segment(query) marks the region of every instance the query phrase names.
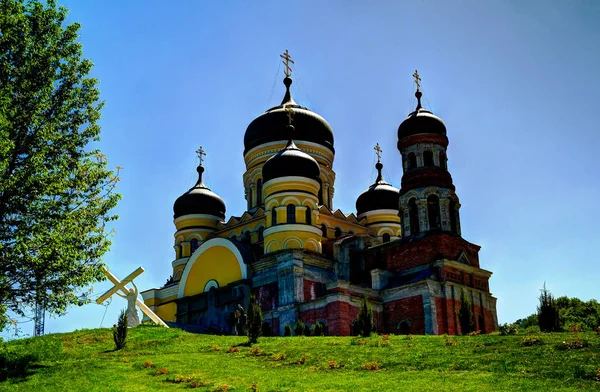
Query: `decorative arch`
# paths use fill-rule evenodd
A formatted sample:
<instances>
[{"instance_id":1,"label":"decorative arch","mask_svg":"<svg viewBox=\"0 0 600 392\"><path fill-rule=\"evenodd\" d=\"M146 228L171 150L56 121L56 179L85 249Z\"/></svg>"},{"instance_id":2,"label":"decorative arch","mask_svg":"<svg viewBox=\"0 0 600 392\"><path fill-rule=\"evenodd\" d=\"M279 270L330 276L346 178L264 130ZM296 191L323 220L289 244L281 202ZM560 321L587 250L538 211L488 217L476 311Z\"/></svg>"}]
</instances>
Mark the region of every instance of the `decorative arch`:
<instances>
[{"instance_id":1,"label":"decorative arch","mask_svg":"<svg viewBox=\"0 0 600 392\"><path fill-rule=\"evenodd\" d=\"M265 210L269 210L275 207L279 207L280 205L279 201L275 198L272 198L267 202L265 206Z\"/></svg>"},{"instance_id":2,"label":"decorative arch","mask_svg":"<svg viewBox=\"0 0 600 392\"><path fill-rule=\"evenodd\" d=\"M415 198L411 198L408 203L409 216L410 228L410 234L412 235L416 235L420 233L420 226L418 212L418 208L416 204L416 200Z\"/></svg>"},{"instance_id":3,"label":"decorative arch","mask_svg":"<svg viewBox=\"0 0 600 392\"><path fill-rule=\"evenodd\" d=\"M328 235L327 230L328 230L327 226L323 223L324 224L321 224L322 237L327 238L327 233Z\"/></svg>"},{"instance_id":4,"label":"decorative arch","mask_svg":"<svg viewBox=\"0 0 600 392\"><path fill-rule=\"evenodd\" d=\"M335 228L334 237L336 238L340 237L342 234L341 228L337 227Z\"/></svg>"},{"instance_id":5,"label":"decorative arch","mask_svg":"<svg viewBox=\"0 0 600 392\"><path fill-rule=\"evenodd\" d=\"M388 233L384 233L382 237L383 242L385 243L390 242L391 238L391 235Z\"/></svg>"},{"instance_id":6,"label":"decorative arch","mask_svg":"<svg viewBox=\"0 0 600 392\"><path fill-rule=\"evenodd\" d=\"M190 241L195 238L196 239L199 241L203 241L203 237L200 234L196 233L191 233L191 234L187 236L185 240L188 241Z\"/></svg>"},{"instance_id":7,"label":"decorative arch","mask_svg":"<svg viewBox=\"0 0 600 392\"><path fill-rule=\"evenodd\" d=\"M431 150L425 150L423 153L424 166L427 167L432 167L434 166L434 162L433 153Z\"/></svg>"},{"instance_id":8,"label":"decorative arch","mask_svg":"<svg viewBox=\"0 0 600 392\"><path fill-rule=\"evenodd\" d=\"M294 196L288 196L284 198L281 203L283 205L287 205L291 203L289 202L293 202L294 205L299 206L301 205L300 199Z\"/></svg>"},{"instance_id":9,"label":"decorative arch","mask_svg":"<svg viewBox=\"0 0 600 392\"><path fill-rule=\"evenodd\" d=\"M417 160L416 156L414 152L410 152L407 157L407 169L409 170L416 169L417 167Z\"/></svg>"},{"instance_id":10,"label":"decorative arch","mask_svg":"<svg viewBox=\"0 0 600 392\"><path fill-rule=\"evenodd\" d=\"M383 227L385 228L381 228L377 233L377 236L380 237L387 233L388 234L392 236L394 235L394 233L392 229L387 227Z\"/></svg>"},{"instance_id":11,"label":"decorative arch","mask_svg":"<svg viewBox=\"0 0 600 392\"><path fill-rule=\"evenodd\" d=\"M432 194L427 197L427 205L429 228L431 230L437 230L441 229L441 221L440 204L440 200L438 196L434 194Z\"/></svg>"},{"instance_id":12,"label":"decorative arch","mask_svg":"<svg viewBox=\"0 0 600 392\"><path fill-rule=\"evenodd\" d=\"M204 292L207 292L212 288L218 289L219 287L217 280L211 279L206 284L204 288Z\"/></svg>"},{"instance_id":13,"label":"decorative arch","mask_svg":"<svg viewBox=\"0 0 600 392\"><path fill-rule=\"evenodd\" d=\"M296 205L289 203L286 207L286 217L287 215L286 222L288 224L295 224L296 222Z\"/></svg>"},{"instance_id":14,"label":"decorative arch","mask_svg":"<svg viewBox=\"0 0 600 392\"><path fill-rule=\"evenodd\" d=\"M289 237L283 242L282 247L282 249L288 249L303 248L302 240L300 238L296 237Z\"/></svg>"},{"instance_id":15,"label":"decorative arch","mask_svg":"<svg viewBox=\"0 0 600 392\"><path fill-rule=\"evenodd\" d=\"M399 334L405 335L409 335L411 332L411 327L412 323L408 320L406 319L404 319L400 321L397 327Z\"/></svg>"},{"instance_id":16,"label":"decorative arch","mask_svg":"<svg viewBox=\"0 0 600 392\"><path fill-rule=\"evenodd\" d=\"M204 253L214 248L220 247L225 248L232 253L239 268L241 276L241 279L247 279L247 267L239 250L230 240L222 238L213 238L201 244L197 251L192 256L187 263L183 272L179 286L178 294L178 298L181 298L185 296L185 288L191 272L195 264L201 257ZM202 282L203 285L207 283Z\"/></svg>"},{"instance_id":17,"label":"decorative arch","mask_svg":"<svg viewBox=\"0 0 600 392\"><path fill-rule=\"evenodd\" d=\"M311 238L312 239L308 239L306 243L306 249L311 251L318 252L320 251L320 243L315 240Z\"/></svg>"},{"instance_id":18,"label":"decorative arch","mask_svg":"<svg viewBox=\"0 0 600 392\"><path fill-rule=\"evenodd\" d=\"M181 269L176 272L175 271L174 280L177 281L181 280L182 275L183 271L183 269Z\"/></svg>"},{"instance_id":19,"label":"decorative arch","mask_svg":"<svg viewBox=\"0 0 600 392\"><path fill-rule=\"evenodd\" d=\"M280 250L279 242L276 240L270 240L265 247L265 253L268 253Z\"/></svg>"}]
</instances>

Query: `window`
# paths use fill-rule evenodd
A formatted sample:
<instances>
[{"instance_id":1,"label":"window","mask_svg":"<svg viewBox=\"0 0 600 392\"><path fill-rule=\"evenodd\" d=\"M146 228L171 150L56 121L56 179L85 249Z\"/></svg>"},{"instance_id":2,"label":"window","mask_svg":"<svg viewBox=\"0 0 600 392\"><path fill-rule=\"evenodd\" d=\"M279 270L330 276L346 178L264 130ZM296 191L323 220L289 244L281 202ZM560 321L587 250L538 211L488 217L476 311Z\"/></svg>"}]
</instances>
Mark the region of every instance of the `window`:
<instances>
[{"instance_id":1,"label":"window","mask_svg":"<svg viewBox=\"0 0 600 392\"><path fill-rule=\"evenodd\" d=\"M291 204L288 204L287 207L287 223L290 224L296 223L296 211L295 205Z\"/></svg>"},{"instance_id":2,"label":"window","mask_svg":"<svg viewBox=\"0 0 600 392\"><path fill-rule=\"evenodd\" d=\"M264 227L260 227L258 231L258 240L259 242L264 240Z\"/></svg>"},{"instance_id":3,"label":"window","mask_svg":"<svg viewBox=\"0 0 600 392\"><path fill-rule=\"evenodd\" d=\"M257 182L257 205L261 205L263 203L262 196L263 181L262 179L258 179Z\"/></svg>"},{"instance_id":4,"label":"window","mask_svg":"<svg viewBox=\"0 0 600 392\"><path fill-rule=\"evenodd\" d=\"M425 150L423 156L424 162L424 166L427 167L432 167L434 166L433 155L432 151L428 150Z\"/></svg>"},{"instance_id":5,"label":"window","mask_svg":"<svg viewBox=\"0 0 600 392\"><path fill-rule=\"evenodd\" d=\"M447 159L446 155L442 150L439 154L439 158L440 168L447 170Z\"/></svg>"},{"instance_id":6,"label":"window","mask_svg":"<svg viewBox=\"0 0 600 392\"><path fill-rule=\"evenodd\" d=\"M414 169L417 167L417 162L416 155L412 152L408 154L408 168L409 170Z\"/></svg>"},{"instance_id":7,"label":"window","mask_svg":"<svg viewBox=\"0 0 600 392\"><path fill-rule=\"evenodd\" d=\"M251 243L251 235L250 231L246 231L244 234L244 242L249 243Z\"/></svg>"},{"instance_id":8,"label":"window","mask_svg":"<svg viewBox=\"0 0 600 392\"><path fill-rule=\"evenodd\" d=\"M325 224L322 224L321 226L322 236L325 238L327 238L327 228Z\"/></svg>"},{"instance_id":9,"label":"window","mask_svg":"<svg viewBox=\"0 0 600 392\"><path fill-rule=\"evenodd\" d=\"M410 333L410 326L409 322L405 321L402 321L399 325L399 333L403 335L409 335Z\"/></svg>"},{"instance_id":10,"label":"window","mask_svg":"<svg viewBox=\"0 0 600 392\"><path fill-rule=\"evenodd\" d=\"M450 221L451 231L456 234L458 234L457 229L457 217L458 211L456 207L456 202L452 199L449 204L449 209Z\"/></svg>"},{"instance_id":11,"label":"window","mask_svg":"<svg viewBox=\"0 0 600 392\"><path fill-rule=\"evenodd\" d=\"M248 209L251 209L253 207L252 194L252 188L251 186L248 190Z\"/></svg>"},{"instance_id":12,"label":"window","mask_svg":"<svg viewBox=\"0 0 600 392\"><path fill-rule=\"evenodd\" d=\"M277 208L273 207L271 213L271 225L274 226L277 224L277 214L276 209Z\"/></svg>"},{"instance_id":13,"label":"window","mask_svg":"<svg viewBox=\"0 0 600 392\"><path fill-rule=\"evenodd\" d=\"M308 206L307 205L305 212L305 218L306 224L311 225L312 225L312 211L310 207Z\"/></svg>"},{"instance_id":14,"label":"window","mask_svg":"<svg viewBox=\"0 0 600 392\"><path fill-rule=\"evenodd\" d=\"M419 221L418 210L416 203L416 198L411 198L408 204L409 210L410 232L411 235L416 235L420 233Z\"/></svg>"},{"instance_id":15,"label":"window","mask_svg":"<svg viewBox=\"0 0 600 392\"><path fill-rule=\"evenodd\" d=\"M190 253L194 253L198 248L199 247L199 243L198 239L194 238L190 241Z\"/></svg>"},{"instance_id":16,"label":"window","mask_svg":"<svg viewBox=\"0 0 600 392\"><path fill-rule=\"evenodd\" d=\"M430 230L436 230L441 229L440 206L439 199L437 195L430 195L427 199L429 226Z\"/></svg>"},{"instance_id":17,"label":"window","mask_svg":"<svg viewBox=\"0 0 600 392\"><path fill-rule=\"evenodd\" d=\"M388 233L384 233L382 237L383 237L383 241L384 243L389 242L390 242L390 234Z\"/></svg>"},{"instance_id":18,"label":"window","mask_svg":"<svg viewBox=\"0 0 600 392\"><path fill-rule=\"evenodd\" d=\"M335 229L335 238L337 238L341 236L342 234L342 232L340 228L339 227Z\"/></svg>"},{"instance_id":19,"label":"window","mask_svg":"<svg viewBox=\"0 0 600 392\"><path fill-rule=\"evenodd\" d=\"M320 178L317 180L319 184L318 201L319 205L323 205L324 204L323 199L323 184L321 179Z\"/></svg>"}]
</instances>

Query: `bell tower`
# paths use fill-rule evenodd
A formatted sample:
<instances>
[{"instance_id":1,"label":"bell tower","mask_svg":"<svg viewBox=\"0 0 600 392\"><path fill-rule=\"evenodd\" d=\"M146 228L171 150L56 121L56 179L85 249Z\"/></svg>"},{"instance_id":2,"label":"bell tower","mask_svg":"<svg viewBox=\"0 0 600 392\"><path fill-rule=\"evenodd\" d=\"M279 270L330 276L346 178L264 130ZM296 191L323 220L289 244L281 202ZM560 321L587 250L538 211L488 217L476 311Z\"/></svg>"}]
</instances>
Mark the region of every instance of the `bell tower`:
<instances>
[{"instance_id":1,"label":"bell tower","mask_svg":"<svg viewBox=\"0 0 600 392\"><path fill-rule=\"evenodd\" d=\"M460 204L448 168L446 150L449 144L445 125L441 119L422 107L421 78L415 69L414 77L416 86L417 107L400 125L398 129L398 149L402 155L403 173L401 184L399 207L404 237L411 236L420 236L425 233L434 231L441 232L449 232L461 236L459 213Z\"/></svg>"}]
</instances>

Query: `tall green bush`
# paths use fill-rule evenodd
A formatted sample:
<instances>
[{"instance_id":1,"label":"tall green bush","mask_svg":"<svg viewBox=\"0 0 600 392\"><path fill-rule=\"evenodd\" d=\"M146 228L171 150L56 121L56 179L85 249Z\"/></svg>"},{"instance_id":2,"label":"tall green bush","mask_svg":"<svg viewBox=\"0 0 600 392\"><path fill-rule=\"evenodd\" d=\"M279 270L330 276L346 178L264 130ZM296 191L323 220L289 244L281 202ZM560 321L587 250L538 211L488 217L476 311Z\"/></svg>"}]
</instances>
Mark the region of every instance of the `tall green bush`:
<instances>
[{"instance_id":1,"label":"tall green bush","mask_svg":"<svg viewBox=\"0 0 600 392\"><path fill-rule=\"evenodd\" d=\"M553 296L550 291L546 289L545 282L539 298L539 304L537 310L539 327L542 332L552 332L560 330L559 316L559 312Z\"/></svg>"},{"instance_id":2,"label":"tall green bush","mask_svg":"<svg viewBox=\"0 0 600 392\"><path fill-rule=\"evenodd\" d=\"M113 337L115 344L115 350L119 350L125 347L128 329L127 326L127 315L125 310L122 310L120 314L116 325L113 326Z\"/></svg>"},{"instance_id":3,"label":"tall green bush","mask_svg":"<svg viewBox=\"0 0 600 392\"><path fill-rule=\"evenodd\" d=\"M292 329L289 323L286 323L284 326L284 336L288 337L291 336L292 336Z\"/></svg>"},{"instance_id":4,"label":"tall green bush","mask_svg":"<svg viewBox=\"0 0 600 392\"><path fill-rule=\"evenodd\" d=\"M251 295L249 308L247 314L247 322L249 342L251 344L257 343L258 339L262 332L262 325L263 321L262 316L262 312L259 304L254 295Z\"/></svg>"},{"instance_id":5,"label":"tall green bush","mask_svg":"<svg viewBox=\"0 0 600 392\"><path fill-rule=\"evenodd\" d=\"M461 333L464 335L469 333L474 330L474 324L472 308L471 303L465 291L462 289L460 298L461 304L458 315L461 329Z\"/></svg>"},{"instance_id":6,"label":"tall green bush","mask_svg":"<svg viewBox=\"0 0 600 392\"><path fill-rule=\"evenodd\" d=\"M305 325L302 321L298 320L297 320L294 326L294 333L296 336L300 336L304 335Z\"/></svg>"},{"instance_id":7,"label":"tall green bush","mask_svg":"<svg viewBox=\"0 0 600 392\"><path fill-rule=\"evenodd\" d=\"M374 329L372 310L366 295L364 295L362 301L361 306L359 312L357 316L356 325L357 330L359 334L364 337L369 337Z\"/></svg>"}]
</instances>

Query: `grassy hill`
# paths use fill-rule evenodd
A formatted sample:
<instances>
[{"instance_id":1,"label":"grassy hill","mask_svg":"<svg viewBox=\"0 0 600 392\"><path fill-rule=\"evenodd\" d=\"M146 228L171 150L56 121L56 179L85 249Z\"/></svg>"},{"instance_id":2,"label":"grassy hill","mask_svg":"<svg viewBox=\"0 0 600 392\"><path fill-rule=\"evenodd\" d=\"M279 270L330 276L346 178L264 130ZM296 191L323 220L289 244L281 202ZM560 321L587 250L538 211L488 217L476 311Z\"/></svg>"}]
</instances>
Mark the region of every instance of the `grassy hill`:
<instances>
[{"instance_id":1,"label":"grassy hill","mask_svg":"<svg viewBox=\"0 0 600 392\"><path fill-rule=\"evenodd\" d=\"M120 351L113 351L112 332L108 329L86 330L9 342L0 347L0 370L6 378L6 365L19 359L33 363L26 375L12 375L0 383L0 391L155 391L196 389L200 391L402 391L431 391L600 390L600 336L594 333L565 333L507 336L494 335L462 337L426 336L377 336L366 339L347 337L313 337L263 338L252 348L237 346L245 342L243 337L196 335L177 330L143 326L130 330L127 347Z\"/></svg>"}]
</instances>

